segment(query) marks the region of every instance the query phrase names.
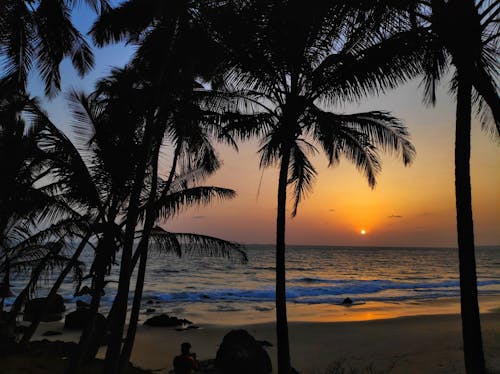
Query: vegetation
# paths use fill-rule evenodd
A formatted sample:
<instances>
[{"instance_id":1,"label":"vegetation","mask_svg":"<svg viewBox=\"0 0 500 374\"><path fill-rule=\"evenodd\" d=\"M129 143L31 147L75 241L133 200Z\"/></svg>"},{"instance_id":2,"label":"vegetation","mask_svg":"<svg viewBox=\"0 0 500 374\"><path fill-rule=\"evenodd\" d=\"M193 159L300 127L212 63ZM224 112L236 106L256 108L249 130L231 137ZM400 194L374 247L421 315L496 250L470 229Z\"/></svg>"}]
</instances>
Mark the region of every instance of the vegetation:
<instances>
[{"instance_id":1,"label":"vegetation","mask_svg":"<svg viewBox=\"0 0 500 374\"><path fill-rule=\"evenodd\" d=\"M104 0L84 1L99 16L89 32L97 47L123 41L138 47L129 63L99 80L93 93L69 92L67 104L73 118L73 134L62 132L27 91L28 77L34 66L44 82L46 95L53 98L60 90L60 63L67 57L82 76L94 66L91 46L70 20L76 0L36 1L9 0L0 3L0 174L4 180L0 193L0 329L2 343L13 341L17 317L47 275L55 276L43 308L23 334L20 342L28 344L66 277L73 271L77 293L86 290L91 295L90 319L70 360L67 372L72 373L84 362L93 361L105 333L110 332L103 372L125 373L134 344L150 250L223 257L243 262L247 260L241 246L221 239L192 233L176 233L166 230L167 222L187 208L235 197L234 190L200 184L221 166L213 144L219 141L237 148L237 140L259 139L260 167L279 167L276 228L276 308L279 374L291 373L286 304L285 232L288 200L292 196L291 215L296 216L299 204L311 190L317 172L310 157L322 151L333 167L344 157L353 163L373 188L381 168L380 152L389 152L409 165L416 153L404 124L386 111L340 114L338 107L377 94L422 75L426 102L434 104L436 84L453 68L452 88L457 100L455 166L457 223L465 364L468 374L485 372L477 294L469 162L471 113L475 105L486 129L497 138L500 132L498 87L498 3L487 0L382 1L367 5L361 1L317 1L312 8L297 0L201 1L126 0L113 7ZM104 329L97 328L96 321L112 267L119 267L118 289ZM13 297L10 279L18 273L28 275L20 293ZM165 178L159 171L161 155L170 154L170 164ZM88 269L79 259L83 251L90 246L94 254ZM11 308L5 312L5 299L14 297ZM132 273L136 272L136 285L130 285ZM132 312L125 332L128 306Z\"/></svg>"}]
</instances>

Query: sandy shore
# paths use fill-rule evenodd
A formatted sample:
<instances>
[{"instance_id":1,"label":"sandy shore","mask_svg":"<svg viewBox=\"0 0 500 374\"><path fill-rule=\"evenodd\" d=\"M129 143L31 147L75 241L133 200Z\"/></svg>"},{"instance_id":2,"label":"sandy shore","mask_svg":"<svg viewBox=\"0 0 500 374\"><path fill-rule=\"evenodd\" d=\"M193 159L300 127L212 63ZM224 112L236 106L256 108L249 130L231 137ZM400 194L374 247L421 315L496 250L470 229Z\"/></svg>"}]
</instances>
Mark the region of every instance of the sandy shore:
<instances>
[{"instance_id":1,"label":"sandy shore","mask_svg":"<svg viewBox=\"0 0 500 374\"><path fill-rule=\"evenodd\" d=\"M460 320L458 315L433 315L360 322L308 323L290 323L291 352L294 366L302 373L311 373L320 372L336 361L344 361L344 366L362 369L372 365L376 372L408 373L464 373L461 346ZM132 361L140 367L152 369L161 369L158 373L167 373L172 361L182 342L189 341L200 359L213 358L224 334L234 327L214 326L207 326L203 329L180 332L167 329L141 327L138 333ZM500 313L490 313L482 316L484 341L488 366L496 373L500 373ZM267 340L275 345L274 323L242 326L258 340ZM275 366L276 348L272 347L267 349Z\"/></svg>"},{"instance_id":2,"label":"sandy shore","mask_svg":"<svg viewBox=\"0 0 500 374\"><path fill-rule=\"evenodd\" d=\"M426 315L357 322L293 322L289 323L292 359L294 367L302 373L324 373L325 369L340 360L345 368L354 368L363 373L463 373L463 366L460 317L456 313L446 315ZM177 331L173 329L139 326L132 360L134 364L146 369L151 369L158 373L168 373L173 359L179 349L180 343L189 341L200 359L214 358L219 344L226 333L237 327L226 325L222 319L218 325L204 325L198 330ZM482 315L483 334L487 364L492 373L500 373L500 309ZM256 339L270 341L274 346L267 349L275 368L276 362L275 331L273 322L238 326L247 329ZM63 335L52 337L51 340L75 340L79 336L75 331ZM48 330L62 330L61 323L43 324L40 332Z\"/></svg>"}]
</instances>

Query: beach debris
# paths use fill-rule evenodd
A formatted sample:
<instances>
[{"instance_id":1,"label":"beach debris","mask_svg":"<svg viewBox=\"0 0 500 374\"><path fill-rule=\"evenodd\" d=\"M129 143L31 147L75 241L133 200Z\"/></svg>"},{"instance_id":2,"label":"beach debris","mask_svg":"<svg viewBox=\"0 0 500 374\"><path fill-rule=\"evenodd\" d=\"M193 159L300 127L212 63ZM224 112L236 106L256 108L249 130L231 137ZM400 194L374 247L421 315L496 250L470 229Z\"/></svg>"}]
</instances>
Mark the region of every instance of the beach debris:
<instances>
[{"instance_id":1,"label":"beach debris","mask_svg":"<svg viewBox=\"0 0 500 374\"><path fill-rule=\"evenodd\" d=\"M43 336L50 337L48 336L53 336L62 335L62 332L58 331L55 331L49 330L45 332L41 335Z\"/></svg>"},{"instance_id":2,"label":"beach debris","mask_svg":"<svg viewBox=\"0 0 500 374\"><path fill-rule=\"evenodd\" d=\"M92 313L90 309L86 308L81 308L66 315L65 319L64 328L67 329L83 329L86 325L90 319ZM103 314L98 313L96 317L95 325L97 331L105 329L106 325L106 318Z\"/></svg>"},{"instance_id":3,"label":"beach debris","mask_svg":"<svg viewBox=\"0 0 500 374\"><path fill-rule=\"evenodd\" d=\"M62 319L62 313L66 310L63 297L61 295L57 294L52 302L49 306L47 313L43 315L41 321L44 322L49 322L58 321ZM35 315L41 314L45 306L46 300L48 298L37 298L30 300L26 303L23 316L23 320L31 322Z\"/></svg>"},{"instance_id":4,"label":"beach debris","mask_svg":"<svg viewBox=\"0 0 500 374\"><path fill-rule=\"evenodd\" d=\"M233 330L226 334L217 352L215 361L216 367L220 370L222 374L232 374L236 373L243 374L267 374L272 372L272 365L269 356L262 346L260 342L256 341L254 337L245 330Z\"/></svg>"},{"instance_id":5,"label":"beach debris","mask_svg":"<svg viewBox=\"0 0 500 374\"><path fill-rule=\"evenodd\" d=\"M351 299L348 297L346 298L342 301L343 306L344 305L352 305L353 303L352 299Z\"/></svg>"},{"instance_id":6,"label":"beach debris","mask_svg":"<svg viewBox=\"0 0 500 374\"><path fill-rule=\"evenodd\" d=\"M144 322L144 325L155 327L177 327L185 325L191 325L194 323L186 319L180 319L174 316L169 316L166 314L160 314L162 315L155 316L148 319Z\"/></svg>"}]
</instances>

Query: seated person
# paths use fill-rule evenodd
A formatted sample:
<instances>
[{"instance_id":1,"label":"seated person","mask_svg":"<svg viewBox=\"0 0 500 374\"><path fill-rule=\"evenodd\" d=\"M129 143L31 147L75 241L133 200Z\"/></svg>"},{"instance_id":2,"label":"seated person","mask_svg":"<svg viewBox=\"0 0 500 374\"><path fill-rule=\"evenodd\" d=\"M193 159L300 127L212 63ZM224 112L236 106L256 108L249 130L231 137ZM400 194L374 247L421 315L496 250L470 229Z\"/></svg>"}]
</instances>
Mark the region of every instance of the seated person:
<instances>
[{"instance_id":1,"label":"seated person","mask_svg":"<svg viewBox=\"0 0 500 374\"><path fill-rule=\"evenodd\" d=\"M174 374L191 374L195 370L199 368L198 362L196 360L196 353L191 353L190 351L191 345L188 343L181 343L181 355L175 357L173 362L174 370Z\"/></svg>"}]
</instances>

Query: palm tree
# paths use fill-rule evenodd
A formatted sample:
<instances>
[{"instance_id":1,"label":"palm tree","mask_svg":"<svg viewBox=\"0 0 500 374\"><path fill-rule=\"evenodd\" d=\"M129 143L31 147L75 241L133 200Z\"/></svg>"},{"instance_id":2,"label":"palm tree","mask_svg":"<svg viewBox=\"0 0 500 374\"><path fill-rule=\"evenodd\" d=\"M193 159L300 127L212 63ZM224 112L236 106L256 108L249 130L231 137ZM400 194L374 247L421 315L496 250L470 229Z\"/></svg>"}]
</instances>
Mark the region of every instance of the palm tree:
<instances>
[{"instance_id":1,"label":"palm tree","mask_svg":"<svg viewBox=\"0 0 500 374\"><path fill-rule=\"evenodd\" d=\"M455 68L451 86L456 98L455 185L461 300L461 310L465 365L467 373L485 373L485 368L478 301L470 175L470 152L471 112L474 106L482 122L483 128L496 137L500 135L500 99L498 95L498 36L499 38L498 16L500 9L498 2L485 0L443 1L445 0L404 2L395 0L390 4L388 12L403 12L406 22L401 31L381 42L378 48L381 54L392 54L400 47L412 54L406 60L419 67L416 74L411 73L409 77L424 73L425 102L432 104L436 102L435 88L451 67Z\"/></svg>"},{"instance_id":2,"label":"palm tree","mask_svg":"<svg viewBox=\"0 0 500 374\"><path fill-rule=\"evenodd\" d=\"M157 0L147 3L136 0L128 0L100 17L93 27L92 34L96 43L101 45L122 40L139 45L131 64L140 72L142 80L150 82L150 100L144 110L149 113L146 117L142 151L127 212L127 220L118 293L115 302L119 304L117 316L113 322L111 343L108 347L107 356L107 370L114 371L118 362L120 343L125 321L129 274L132 270L131 263L133 241L139 206L139 196L148 163L156 164L158 151L165 132L173 134L177 145L174 156L173 174L176 168L175 164L185 140L175 134L173 123L185 124L190 121L176 121L176 113L190 113L184 108L189 108L193 99L193 92L201 86L195 78L209 76L217 61L214 55L214 44L203 28L199 11L200 2L190 1L179 1L165 2ZM153 229L154 221L152 214L147 214L143 234L141 249L146 253L149 233ZM210 146L197 150L197 154L204 153L207 157L197 158L207 162L206 166L213 168L218 164ZM156 187L154 181L150 194L150 210L152 208ZM192 133L193 126L188 126L184 131L191 138L196 135ZM144 267L147 254L143 255L141 263ZM163 188L162 194L168 193L168 188ZM123 359L128 360L126 353ZM196 149L191 146L190 150Z\"/></svg>"},{"instance_id":3,"label":"palm tree","mask_svg":"<svg viewBox=\"0 0 500 374\"><path fill-rule=\"evenodd\" d=\"M67 263L68 259L62 252L68 241L81 233L85 226L82 216L71 208L65 199L50 188L46 181L51 171L49 160L39 146L37 140L44 128L43 124L31 120L27 113L38 109L37 101L20 91L12 79L3 79L0 83L2 95L0 99L0 152L2 156L1 170L7 183L0 195L0 201L2 208L0 218L0 246L1 258L0 265L7 291L11 272L22 271L27 272L31 270L31 275L25 287L16 298L11 308L7 323L11 328L15 326L16 318L28 297L34 292L42 274L55 270L56 266ZM77 269L80 264L73 262L69 269ZM37 230L38 225L49 225L45 229ZM28 117L30 120L28 125L23 117Z\"/></svg>"},{"instance_id":4,"label":"palm tree","mask_svg":"<svg viewBox=\"0 0 500 374\"><path fill-rule=\"evenodd\" d=\"M408 138L408 132L401 122L386 112L376 111L353 114L338 114L325 109L347 100L355 100L377 89L375 82L387 80L389 86L402 78L385 78L393 67L381 64L366 71L352 66L368 66L372 54L363 55L356 46L357 42L368 43L369 39L364 34L352 31L353 12L350 7L340 6L326 1L309 8L299 1L276 1L271 3L255 1L228 5L216 11L219 22L214 21L213 30L217 40L227 52L224 77L229 91L226 97L232 107L226 118L228 132L247 138L257 135L261 141L260 166L267 167L277 164L279 171L276 230L276 307L279 373L291 373L286 307L285 242L287 187L292 187L293 201L292 216L296 216L299 203L311 189L316 172L309 156L318 152L318 145L325 153L331 166L337 165L342 155L352 162L366 176L371 187L376 184L376 176L381 168L379 150L392 152L401 157L406 166L413 160L414 149Z\"/></svg>"},{"instance_id":5,"label":"palm tree","mask_svg":"<svg viewBox=\"0 0 500 374\"><path fill-rule=\"evenodd\" d=\"M15 79L20 89L25 89L29 74L35 64L45 86L45 93L51 97L60 90L60 75L59 66L64 58L69 57L77 72L82 76L92 68L94 61L91 49L84 37L73 25L71 21L71 10L77 2L73 0L43 0L39 1L21 0L7 0L0 3L0 59L2 63L0 67L0 77L11 76ZM88 6L99 13L108 10L107 0L85 0Z\"/></svg>"}]
</instances>

